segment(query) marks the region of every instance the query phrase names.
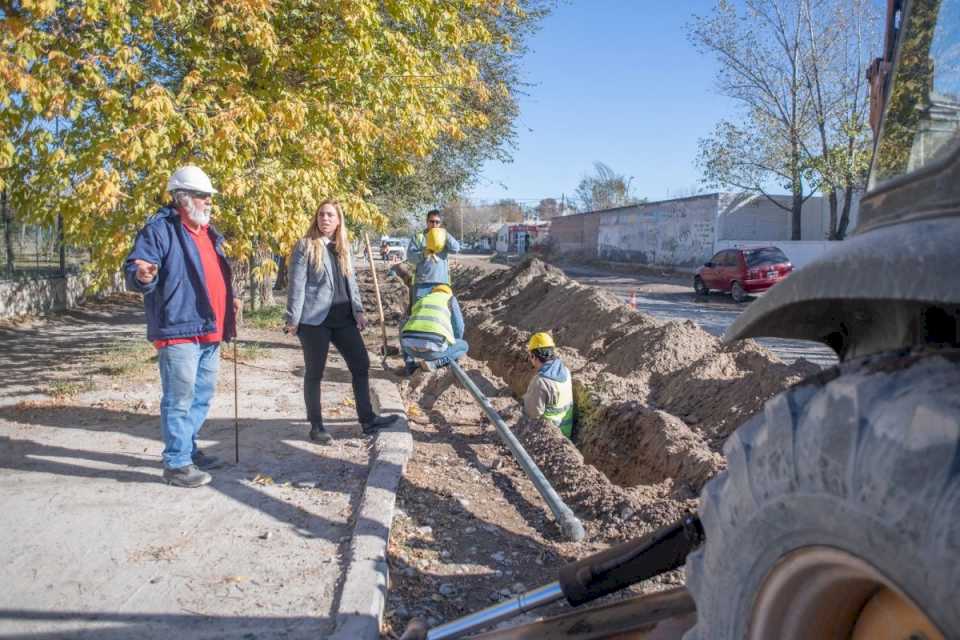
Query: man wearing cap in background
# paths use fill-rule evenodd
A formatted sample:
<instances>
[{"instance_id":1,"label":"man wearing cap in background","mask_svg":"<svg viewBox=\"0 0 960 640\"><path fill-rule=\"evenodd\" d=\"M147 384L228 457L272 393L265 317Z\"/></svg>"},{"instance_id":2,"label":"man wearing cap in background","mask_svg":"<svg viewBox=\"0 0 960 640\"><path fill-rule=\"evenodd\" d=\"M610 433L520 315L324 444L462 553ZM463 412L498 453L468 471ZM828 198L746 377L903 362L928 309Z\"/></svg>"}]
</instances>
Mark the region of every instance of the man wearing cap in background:
<instances>
[{"instance_id":1,"label":"man wearing cap in background","mask_svg":"<svg viewBox=\"0 0 960 640\"><path fill-rule=\"evenodd\" d=\"M533 335L530 339L527 346L529 361L531 365L537 372L529 383L523 399L525 414L532 419L542 419L557 426L566 437L571 438L573 425L574 409L572 384L570 372L557 355L554 341L548 333L540 332Z\"/></svg>"},{"instance_id":2,"label":"man wearing cap in background","mask_svg":"<svg viewBox=\"0 0 960 640\"><path fill-rule=\"evenodd\" d=\"M463 340L464 330L463 316L457 300L448 284L440 284L432 287L431 291L415 302L409 318L401 329L400 342L403 348L406 374L411 374L418 368L417 359L422 360L428 369L433 370L461 357L468 351L468 344Z\"/></svg>"},{"instance_id":3,"label":"man wearing cap in background","mask_svg":"<svg viewBox=\"0 0 960 640\"><path fill-rule=\"evenodd\" d=\"M415 235L411 240L408 252L408 259L416 265L414 280L411 287L410 307L417 300L431 292L434 286L439 284L450 285L448 258L449 252L457 253L461 249L459 241L442 228L442 217L439 210L430 210L427 215L427 229Z\"/></svg>"},{"instance_id":4,"label":"man wearing cap in background","mask_svg":"<svg viewBox=\"0 0 960 640\"><path fill-rule=\"evenodd\" d=\"M147 337L157 349L162 391L160 414L163 449L164 482L175 486L200 487L213 479L206 471L221 465L217 459L207 455L197 447L196 437L207 415L216 385L220 341L229 342L236 334L236 316L241 301L233 296L230 267L222 248L224 237L209 224L212 195L216 193L208 176L197 166L184 166L173 173L166 185L173 201L158 211L139 232L125 263L125 277L128 290L143 293L147 322Z\"/></svg>"}]
</instances>

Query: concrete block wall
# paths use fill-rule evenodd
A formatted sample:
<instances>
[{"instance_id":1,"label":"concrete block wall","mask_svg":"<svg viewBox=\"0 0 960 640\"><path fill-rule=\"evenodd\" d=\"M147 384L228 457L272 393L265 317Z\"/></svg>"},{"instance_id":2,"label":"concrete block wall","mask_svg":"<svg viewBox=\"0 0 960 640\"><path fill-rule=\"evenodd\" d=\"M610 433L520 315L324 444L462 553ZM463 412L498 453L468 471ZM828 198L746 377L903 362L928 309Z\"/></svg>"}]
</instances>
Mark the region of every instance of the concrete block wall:
<instances>
[{"instance_id":1,"label":"concrete block wall","mask_svg":"<svg viewBox=\"0 0 960 640\"><path fill-rule=\"evenodd\" d=\"M589 258L597 258L597 238L601 215L598 211L552 218L549 233L549 240L551 251L563 254L574 254Z\"/></svg>"},{"instance_id":2,"label":"concrete block wall","mask_svg":"<svg viewBox=\"0 0 960 640\"><path fill-rule=\"evenodd\" d=\"M764 196L752 194L721 193L719 197L719 206L717 232L717 240L736 240L747 241L760 240L777 241L790 239L792 226L789 210L777 206ZM830 228L829 211L829 202L825 197L816 196L808 199L804 204L801 216L801 241L823 241L828 237ZM852 201L850 230L855 225L858 214L859 194ZM788 196L774 196L774 199L784 207L791 207L792 199ZM840 199L842 207L842 193Z\"/></svg>"},{"instance_id":3,"label":"concrete block wall","mask_svg":"<svg viewBox=\"0 0 960 640\"><path fill-rule=\"evenodd\" d=\"M0 319L23 315L37 315L69 309L83 302L86 292L92 281L88 275L72 273L67 275L44 278L20 278L9 280L0 280ZM97 295L104 295L124 290L122 276L118 272L114 277L112 284L101 290L97 291Z\"/></svg>"},{"instance_id":4,"label":"concrete block wall","mask_svg":"<svg viewBox=\"0 0 960 640\"><path fill-rule=\"evenodd\" d=\"M700 264L712 256L715 237L715 223L717 212L717 193L700 196L650 203L602 212L598 233L598 254L601 259L645 264L682 267Z\"/></svg>"}]
</instances>

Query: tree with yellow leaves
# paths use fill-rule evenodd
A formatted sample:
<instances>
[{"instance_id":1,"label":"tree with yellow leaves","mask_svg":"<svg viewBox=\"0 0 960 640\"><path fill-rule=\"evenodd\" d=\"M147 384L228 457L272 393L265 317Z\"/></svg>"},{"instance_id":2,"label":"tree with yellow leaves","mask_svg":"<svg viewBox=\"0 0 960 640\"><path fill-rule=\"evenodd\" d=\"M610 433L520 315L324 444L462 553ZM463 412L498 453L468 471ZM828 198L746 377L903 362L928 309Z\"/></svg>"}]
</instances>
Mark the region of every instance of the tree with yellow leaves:
<instances>
[{"instance_id":1,"label":"tree with yellow leaves","mask_svg":"<svg viewBox=\"0 0 960 640\"><path fill-rule=\"evenodd\" d=\"M482 147L492 154L508 136L514 75L491 73L491 60L508 60L522 45L521 38L543 12L540 0L227 0L212 3L195 0L21 0L0 3L0 127L0 184L11 207L23 218L48 223L61 214L69 242L90 248L94 271L105 278L118 267L137 230L164 200L165 180L178 165L197 163L212 176L221 194L215 202L215 219L231 240L232 255L249 256L258 241L284 251L302 232L317 202L332 195L343 201L353 225L380 225L383 219L373 197L389 198L389 183L415 175L453 144L472 151L469 141L483 139Z\"/></svg>"}]
</instances>

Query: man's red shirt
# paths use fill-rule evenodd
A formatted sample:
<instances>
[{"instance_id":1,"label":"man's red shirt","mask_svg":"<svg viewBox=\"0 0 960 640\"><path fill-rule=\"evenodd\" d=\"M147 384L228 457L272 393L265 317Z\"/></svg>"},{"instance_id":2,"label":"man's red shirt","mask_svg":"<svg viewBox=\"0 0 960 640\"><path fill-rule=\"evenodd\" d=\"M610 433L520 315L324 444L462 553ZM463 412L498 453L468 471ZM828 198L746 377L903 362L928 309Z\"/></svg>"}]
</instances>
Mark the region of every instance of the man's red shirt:
<instances>
[{"instance_id":1,"label":"man's red shirt","mask_svg":"<svg viewBox=\"0 0 960 640\"><path fill-rule=\"evenodd\" d=\"M198 336L173 338L153 341L156 349L177 344L190 343L213 343L222 341L227 304L227 288L220 262L220 257L216 252L213 242L209 233L209 225L203 225L195 231L183 223L184 228L196 244L203 269L206 291L215 316L216 328L214 332Z\"/></svg>"}]
</instances>

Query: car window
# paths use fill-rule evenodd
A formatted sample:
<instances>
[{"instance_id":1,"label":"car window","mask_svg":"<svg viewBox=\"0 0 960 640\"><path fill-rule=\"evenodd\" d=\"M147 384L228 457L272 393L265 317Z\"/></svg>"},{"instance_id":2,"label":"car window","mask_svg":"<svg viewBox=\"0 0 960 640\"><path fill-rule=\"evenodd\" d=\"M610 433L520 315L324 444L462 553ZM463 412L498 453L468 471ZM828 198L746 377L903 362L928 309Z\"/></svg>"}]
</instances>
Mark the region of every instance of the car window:
<instances>
[{"instance_id":1,"label":"car window","mask_svg":"<svg viewBox=\"0 0 960 640\"><path fill-rule=\"evenodd\" d=\"M710 263L714 266L722 266L722 261L724 257L724 251L722 251L717 253L710 259Z\"/></svg>"},{"instance_id":2,"label":"car window","mask_svg":"<svg viewBox=\"0 0 960 640\"><path fill-rule=\"evenodd\" d=\"M744 251L746 262L748 267L753 267L764 264L775 264L784 263L789 261L787 257L779 248L773 247Z\"/></svg>"}]
</instances>

